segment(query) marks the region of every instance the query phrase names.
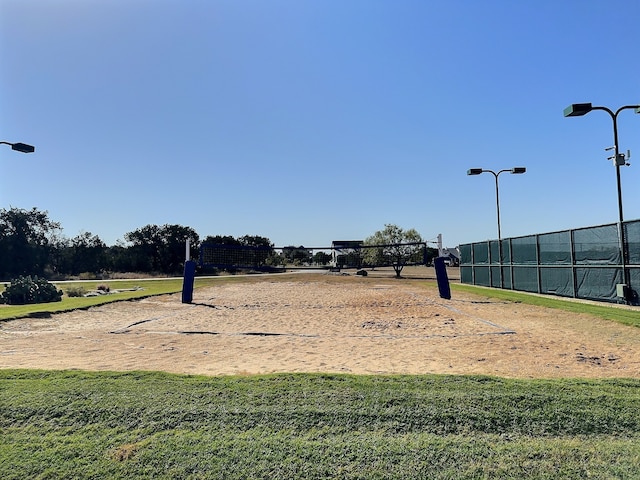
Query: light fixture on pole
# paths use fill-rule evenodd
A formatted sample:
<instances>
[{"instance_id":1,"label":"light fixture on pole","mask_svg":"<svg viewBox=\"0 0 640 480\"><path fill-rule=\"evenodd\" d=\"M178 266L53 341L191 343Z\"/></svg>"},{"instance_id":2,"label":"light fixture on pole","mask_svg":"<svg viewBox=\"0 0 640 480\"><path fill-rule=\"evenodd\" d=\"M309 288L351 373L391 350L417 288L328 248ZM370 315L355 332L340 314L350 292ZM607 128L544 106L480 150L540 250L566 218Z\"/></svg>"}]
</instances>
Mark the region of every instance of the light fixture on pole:
<instances>
[{"instance_id":1,"label":"light fixture on pole","mask_svg":"<svg viewBox=\"0 0 640 480\"><path fill-rule=\"evenodd\" d=\"M0 141L0 144L10 145L12 149L12 150L17 151L23 153L32 153L36 150L34 146L19 142L15 143L4 141Z\"/></svg>"},{"instance_id":2,"label":"light fixture on pole","mask_svg":"<svg viewBox=\"0 0 640 480\"><path fill-rule=\"evenodd\" d=\"M619 222L623 223L623 209L621 185L620 172L620 166L626 165L626 157L624 153L620 153L619 148L618 136L617 117L620 112L627 109L634 109L636 113L640 113L640 105L629 105L618 108L614 113L609 107L598 106L594 106L590 103L570 104L563 112L565 117L569 117L582 116L587 114L593 110L601 110L607 112L610 116L613 122L613 127L614 143L613 145L614 153L612 157L616 170L618 205Z\"/></svg>"},{"instance_id":3,"label":"light fixture on pole","mask_svg":"<svg viewBox=\"0 0 640 480\"><path fill-rule=\"evenodd\" d=\"M495 180L496 202L497 219L498 235L498 240L501 240L500 208L499 197L499 189L498 178L500 174L507 172L511 174L523 174L527 171L525 167L514 167L510 169L505 169L495 172L491 170L487 170L480 168L472 168L467 171L467 175L479 175L483 173L490 173L494 175Z\"/></svg>"},{"instance_id":4,"label":"light fixture on pole","mask_svg":"<svg viewBox=\"0 0 640 480\"><path fill-rule=\"evenodd\" d=\"M23 153L32 153L36 150L34 146L19 142L15 143L8 142L4 141L0 141L0 144L3 144L10 145L13 151L14 150Z\"/></svg>"}]
</instances>

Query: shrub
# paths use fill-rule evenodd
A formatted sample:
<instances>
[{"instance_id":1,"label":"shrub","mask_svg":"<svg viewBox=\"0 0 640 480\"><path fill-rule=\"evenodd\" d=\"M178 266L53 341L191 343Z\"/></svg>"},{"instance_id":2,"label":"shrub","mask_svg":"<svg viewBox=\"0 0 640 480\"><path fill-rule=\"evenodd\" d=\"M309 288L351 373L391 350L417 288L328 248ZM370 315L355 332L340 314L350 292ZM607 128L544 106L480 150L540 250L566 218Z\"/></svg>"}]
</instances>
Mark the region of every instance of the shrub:
<instances>
[{"instance_id":1,"label":"shrub","mask_svg":"<svg viewBox=\"0 0 640 480\"><path fill-rule=\"evenodd\" d=\"M66 293L68 297L81 297L85 295L86 291L85 287L79 286L71 286L66 289Z\"/></svg>"},{"instance_id":2,"label":"shrub","mask_svg":"<svg viewBox=\"0 0 640 480\"><path fill-rule=\"evenodd\" d=\"M99 291L101 291L107 293L110 291L110 288L108 284L100 284L95 288Z\"/></svg>"},{"instance_id":3,"label":"shrub","mask_svg":"<svg viewBox=\"0 0 640 480\"><path fill-rule=\"evenodd\" d=\"M5 303L11 305L17 305L32 304L61 301L63 293L61 290L57 290L55 286L46 280L41 278L28 276L24 277L21 276L12 280L0 297L0 303Z\"/></svg>"}]
</instances>

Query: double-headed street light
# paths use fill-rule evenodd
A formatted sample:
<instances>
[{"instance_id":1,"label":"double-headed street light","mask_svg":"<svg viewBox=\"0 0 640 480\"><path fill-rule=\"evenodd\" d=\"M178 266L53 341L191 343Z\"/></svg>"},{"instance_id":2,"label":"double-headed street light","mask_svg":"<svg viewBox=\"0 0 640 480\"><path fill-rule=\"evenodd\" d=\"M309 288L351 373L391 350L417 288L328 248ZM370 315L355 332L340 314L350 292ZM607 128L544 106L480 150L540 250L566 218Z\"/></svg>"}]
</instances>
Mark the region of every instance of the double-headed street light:
<instances>
[{"instance_id":1,"label":"double-headed street light","mask_svg":"<svg viewBox=\"0 0 640 480\"><path fill-rule=\"evenodd\" d=\"M8 142L4 141L0 141L0 144L3 144L10 145L13 151L14 150L23 153L32 153L36 150L34 146L19 142L15 143Z\"/></svg>"},{"instance_id":2,"label":"double-headed street light","mask_svg":"<svg viewBox=\"0 0 640 480\"><path fill-rule=\"evenodd\" d=\"M472 168L467 171L467 175L478 175L484 173L490 173L494 175L495 179L496 203L497 216L498 238L499 242L501 239L500 210L499 195L499 190L498 179L499 175L505 172L508 172L512 174L523 174L527 171L525 167L514 167L510 169L505 169L495 172L491 170L487 170L480 168Z\"/></svg>"},{"instance_id":3,"label":"double-headed street light","mask_svg":"<svg viewBox=\"0 0 640 480\"><path fill-rule=\"evenodd\" d=\"M619 149L617 119L619 113L624 110L630 109L634 109L636 113L640 113L640 105L628 105L620 107L614 112L607 107L599 106L594 106L590 103L570 104L563 112L565 117L581 116L585 115L593 110L602 110L608 113L612 120L613 124L614 146L613 144L614 155L609 158L613 160L616 170L617 192L618 203L619 225L619 234L622 272L624 281L622 285L623 289L627 287L629 283L626 267L625 234L623 224L624 219L623 212L622 192L621 187L620 167L626 165L626 158L624 153L620 153Z\"/></svg>"},{"instance_id":4,"label":"double-headed street light","mask_svg":"<svg viewBox=\"0 0 640 480\"><path fill-rule=\"evenodd\" d=\"M611 158L614 162L616 169L617 186L618 204L619 222L623 223L623 210L620 171L620 166L626 165L626 158L624 153L620 153L619 148L618 138L617 117L620 112L627 109L634 109L636 113L640 113L640 105L629 105L620 107L614 112L607 107L599 106L594 106L590 103L581 103L577 104L572 104L563 110L564 117L572 117L585 115L593 110L602 110L608 113L612 119L613 123L614 145L613 143L614 154Z\"/></svg>"}]
</instances>

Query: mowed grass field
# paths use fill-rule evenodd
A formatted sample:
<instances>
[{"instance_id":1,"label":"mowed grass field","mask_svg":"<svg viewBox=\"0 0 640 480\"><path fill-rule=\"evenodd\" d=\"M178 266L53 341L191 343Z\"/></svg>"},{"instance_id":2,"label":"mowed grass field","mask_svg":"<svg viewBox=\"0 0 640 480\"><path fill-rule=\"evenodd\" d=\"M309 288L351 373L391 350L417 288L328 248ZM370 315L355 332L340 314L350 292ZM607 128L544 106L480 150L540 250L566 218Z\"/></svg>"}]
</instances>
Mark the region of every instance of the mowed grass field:
<instances>
[{"instance_id":1,"label":"mowed grass field","mask_svg":"<svg viewBox=\"0 0 640 480\"><path fill-rule=\"evenodd\" d=\"M0 370L0 479L48 478L271 478L345 478L399 478L458 479L495 478L640 478L640 379L576 380L516 380L491 377L434 375L372 376L304 374L209 377L173 375L159 372L109 372ZM637 312L614 307L548 299L551 307L597 314L604 318L634 324ZM511 301L544 302L545 298L479 288L483 296L498 295ZM180 291L181 282L170 281L145 288L145 295ZM214 279L200 282L203 286L210 281L257 281L238 279ZM474 287L451 285L454 289Z\"/></svg>"},{"instance_id":2,"label":"mowed grass field","mask_svg":"<svg viewBox=\"0 0 640 480\"><path fill-rule=\"evenodd\" d=\"M0 474L3 479L49 478L128 478L320 479L329 478L357 479L596 478L640 478L640 380L513 380L485 377L449 376L362 376L307 374L237 377L200 377L150 373L103 373L0 370Z\"/></svg>"}]
</instances>

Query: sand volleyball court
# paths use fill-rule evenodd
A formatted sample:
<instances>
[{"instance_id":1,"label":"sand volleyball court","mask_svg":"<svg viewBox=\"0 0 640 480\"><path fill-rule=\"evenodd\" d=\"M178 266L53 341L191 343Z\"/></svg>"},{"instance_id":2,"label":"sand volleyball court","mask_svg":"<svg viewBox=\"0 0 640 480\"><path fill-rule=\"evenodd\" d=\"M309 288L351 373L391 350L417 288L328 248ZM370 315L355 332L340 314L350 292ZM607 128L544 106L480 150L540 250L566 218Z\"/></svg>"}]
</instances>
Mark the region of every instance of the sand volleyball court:
<instances>
[{"instance_id":1,"label":"sand volleyball court","mask_svg":"<svg viewBox=\"0 0 640 480\"><path fill-rule=\"evenodd\" d=\"M178 373L216 375L285 372L329 372L363 374L419 374L434 373L499 375L509 377L640 377L640 330L588 316L454 292L451 300L440 299L434 283L421 280L318 274L300 274L249 278L195 290L192 304L181 304L179 294L114 303L43 318L20 319L0 323L0 368L86 369L91 370L159 370Z\"/></svg>"}]
</instances>

